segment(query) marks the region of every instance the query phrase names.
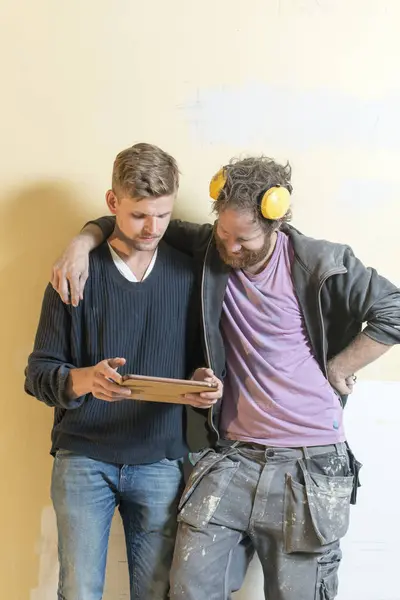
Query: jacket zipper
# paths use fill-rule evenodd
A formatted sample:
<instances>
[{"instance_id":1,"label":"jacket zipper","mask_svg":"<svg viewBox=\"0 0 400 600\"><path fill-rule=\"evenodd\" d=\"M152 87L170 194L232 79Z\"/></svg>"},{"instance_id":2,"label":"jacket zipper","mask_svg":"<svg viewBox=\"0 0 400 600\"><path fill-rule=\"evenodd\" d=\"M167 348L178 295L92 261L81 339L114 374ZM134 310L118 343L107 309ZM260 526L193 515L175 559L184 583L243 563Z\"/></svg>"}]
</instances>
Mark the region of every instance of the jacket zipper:
<instances>
[{"instance_id":1,"label":"jacket zipper","mask_svg":"<svg viewBox=\"0 0 400 600\"><path fill-rule=\"evenodd\" d=\"M321 281L318 289L317 296L319 312L319 317L322 340L323 360L324 364L325 374L327 377L327 362L326 358L327 354L326 347L326 337L324 329L322 309L321 302L321 292L322 288L326 282L331 276L347 272L342 268L340 269L336 269L331 271L327 273Z\"/></svg>"},{"instance_id":2,"label":"jacket zipper","mask_svg":"<svg viewBox=\"0 0 400 600\"><path fill-rule=\"evenodd\" d=\"M323 286L330 277L339 274L345 273L346 269L344 268L333 270L327 273L321 281L318 290L317 295L319 314L320 328L322 340L323 361L325 376L329 382L328 378L327 367L327 358L326 337L324 327L322 310L321 301L321 291ZM331 386L334 392L337 396L339 400L341 405L343 406L343 402L341 397L337 391Z\"/></svg>"},{"instance_id":3,"label":"jacket zipper","mask_svg":"<svg viewBox=\"0 0 400 600\"><path fill-rule=\"evenodd\" d=\"M206 251L204 259L203 268L201 288L201 292L202 300L201 304L204 335L205 350L206 356L207 366L214 370L212 365L211 360L208 342L208 337L206 324L205 317L205 309L204 311L205 299L204 286L207 258L212 240L212 236L211 235ZM218 440L221 438L218 431L214 424L213 417L214 406L210 406L208 413L208 422L210 427L216 435Z\"/></svg>"}]
</instances>

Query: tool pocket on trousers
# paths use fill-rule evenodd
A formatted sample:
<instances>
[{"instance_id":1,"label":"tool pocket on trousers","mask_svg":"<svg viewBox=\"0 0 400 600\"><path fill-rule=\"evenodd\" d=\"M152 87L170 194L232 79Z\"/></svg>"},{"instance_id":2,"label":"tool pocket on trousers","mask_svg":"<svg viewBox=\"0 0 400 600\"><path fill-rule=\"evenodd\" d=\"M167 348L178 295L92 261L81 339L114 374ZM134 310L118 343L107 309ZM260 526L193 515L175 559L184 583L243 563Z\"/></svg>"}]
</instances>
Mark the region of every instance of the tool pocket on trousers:
<instances>
[{"instance_id":1,"label":"tool pocket on trousers","mask_svg":"<svg viewBox=\"0 0 400 600\"><path fill-rule=\"evenodd\" d=\"M340 549L332 550L321 556L318 562L318 570L315 600L333 600L337 597L338 591L338 571L340 564L342 555Z\"/></svg>"},{"instance_id":2,"label":"tool pocket on trousers","mask_svg":"<svg viewBox=\"0 0 400 600\"><path fill-rule=\"evenodd\" d=\"M350 503L353 487L353 475L343 477L335 476L328 476L309 472L303 460L298 460L304 477L304 485L294 480L290 474L286 474L284 517L284 539L286 552L309 552L340 539L346 534L349 524Z\"/></svg>"},{"instance_id":3,"label":"tool pocket on trousers","mask_svg":"<svg viewBox=\"0 0 400 600\"><path fill-rule=\"evenodd\" d=\"M212 451L204 456L196 465L190 476L179 504L179 510L178 521L182 521L198 528L206 526L213 516L234 474L239 466L239 463L233 461L225 455Z\"/></svg>"},{"instance_id":4,"label":"tool pocket on trousers","mask_svg":"<svg viewBox=\"0 0 400 600\"><path fill-rule=\"evenodd\" d=\"M362 463L359 462L355 457L347 442L346 443L347 451L349 459L349 464L350 470L354 477L353 484L353 489L350 503L355 505L357 501L358 488L361 487L359 476L360 471L362 467Z\"/></svg>"}]
</instances>

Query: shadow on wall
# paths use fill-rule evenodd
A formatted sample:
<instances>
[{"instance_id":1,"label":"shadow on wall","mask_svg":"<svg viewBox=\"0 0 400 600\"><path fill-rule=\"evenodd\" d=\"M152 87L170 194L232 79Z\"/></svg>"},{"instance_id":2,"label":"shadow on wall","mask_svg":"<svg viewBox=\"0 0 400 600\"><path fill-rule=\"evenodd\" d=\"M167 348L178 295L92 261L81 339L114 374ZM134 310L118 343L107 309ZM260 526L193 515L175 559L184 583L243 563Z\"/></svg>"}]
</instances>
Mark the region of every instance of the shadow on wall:
<instances>
[{"instance_id":1,"label":"shadow on wall","mask_svg":"<svg viewBox=\"0 0 400 600\"><path fill-rule=\"evenodd\" d=\"M0 277L1 311L0 315L2 392L1 396L0 445L2 485L0 570L0 597L12 600L51 600L55 597L58 571L56 522L49 495L52 460L49 453L52 410L25 394L23 390L24 370L34 340L43 294L49 279L52 264L71 236L75 234L86 220L94 217L84 199L68 182L55 180L35 182L22 188L9 189L0 199ZM111 532L104 599L116 600L128 597L129 591L124 538L119 516L117 514ZM236 599L248 598L248 584Z\"/></svg>"},{"instance_id":2,"label":"shadow on wall","mask_svg":"<svg viewBox=\"0 0 400 600\"><path fill-rule=\"evenodd\" d=\"M1 311L0 315L2 387L1 402L0 445L2 488L0 571L0 597L12 600L28 600L31 590L37 586L40 544L41 517L43 509L50 504L49 492L51 460L48 455L52 417L52 411L24 394L23 387L25 365L33 344L43 293L48 281L52 262L70 237L78 230L89 211L85 211L84 199L66 182L55 180L35 182L22 188L8 190L0 199L0 279Z\"/></svg>"}]
</instances>

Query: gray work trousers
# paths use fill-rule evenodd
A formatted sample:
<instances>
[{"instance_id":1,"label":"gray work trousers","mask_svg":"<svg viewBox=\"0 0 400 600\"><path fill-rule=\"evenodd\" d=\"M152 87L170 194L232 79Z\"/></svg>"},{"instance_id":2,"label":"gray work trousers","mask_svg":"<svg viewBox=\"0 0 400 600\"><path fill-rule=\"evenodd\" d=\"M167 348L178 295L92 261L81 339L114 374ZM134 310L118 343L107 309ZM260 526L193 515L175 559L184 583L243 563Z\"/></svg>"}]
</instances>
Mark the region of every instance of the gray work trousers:
<instances>
[{"instance_id":1,"label":"gray work trousers","mask_svg":"<svg viewBox=\"0 0 400 600\"><path fill-rule=\"evenodd\" d=\"M171 576L170 599L175 600L226 600L231 597L229 576L235 549L244 538L249 537L263 567L265 599L270 600L332 600L337 596L338 584L337 572L341 558L339 542L348 529L353 477L345 444L294 449L286 448L264 448L260 446L240 443L234 447L205 451L198 456L196 465L189 479L180 503L179 524Z\"/></svg>"}]
</instances>

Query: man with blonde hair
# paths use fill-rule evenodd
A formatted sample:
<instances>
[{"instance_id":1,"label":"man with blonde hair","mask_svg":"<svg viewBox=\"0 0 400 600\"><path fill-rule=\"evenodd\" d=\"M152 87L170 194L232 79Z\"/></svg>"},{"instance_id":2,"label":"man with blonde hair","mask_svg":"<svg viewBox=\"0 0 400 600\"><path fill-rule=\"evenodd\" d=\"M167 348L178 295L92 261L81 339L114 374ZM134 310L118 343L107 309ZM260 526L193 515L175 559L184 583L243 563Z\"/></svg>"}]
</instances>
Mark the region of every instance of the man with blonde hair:
<instances>
[{"instance_id":1,"label":"man with blonde hair","mask_svg":"<svg viewBox=\"0 0 400 600\"><path fill-rule=\"evenodd\" d=\"M199 313L194 295L194 272L192 260L161 240L170 220L179 181L177 162L160 148L147 144L138 144L119 153L114 164L111 189L106 192L107 206L116 219L112 235L91 254L89 276L84 297L78 307L65 305L50 284L46 290L34 348L27 365L25 390L55 410L52 443L54 462L51 490L58 525L60 570L58 600L100 600L103 593L108 539L115 508L119 508L125 532L132 600L166 600L168 592L168 583L176 530L177 505L183 482L182 458L187 452L185 433L185 411L182 405L164 403L142 402L130 399L131 391L120 385L123 375L130 373L180 379L188 377L202 361L197 338ZM186 398L188 404L208 408L221 394L221 385L210 369L196 369L194 378L218 381L218 391Z\"/></svg>"}]
</instances>

